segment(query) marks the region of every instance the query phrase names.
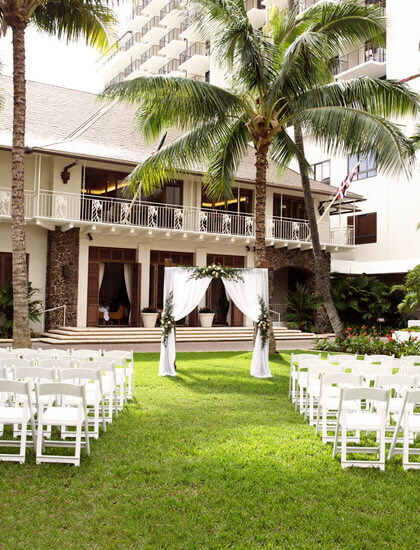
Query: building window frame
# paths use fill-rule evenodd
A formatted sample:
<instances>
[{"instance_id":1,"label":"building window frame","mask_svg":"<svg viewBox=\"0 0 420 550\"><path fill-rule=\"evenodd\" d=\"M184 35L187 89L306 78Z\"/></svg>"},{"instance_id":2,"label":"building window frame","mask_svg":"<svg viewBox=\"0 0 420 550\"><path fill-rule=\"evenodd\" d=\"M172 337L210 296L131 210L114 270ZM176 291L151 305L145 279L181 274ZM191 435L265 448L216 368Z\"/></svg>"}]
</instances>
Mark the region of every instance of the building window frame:
<instances>
[{"instance_id":1,"label":"building window frame","mask_svg":"<svg viewBox=\"0 0 420 550\"><path fill-rule=\"evenodd\" d=\"M365 213L356 215L352 215L347 218L347 222L348 226L353 226L354 230L355 238L355 245L364 244L373 244L377 242L377 215L376 211L371 213ZM373 226L374 223L374 230L368 228Z\"/></svg>"},{"instance_id":2,"label":"building window frame","mask_svg":"<svg viewBox=\"0 0 420 550\"><path fill-rule=\"evenodd\" d=\"M348 156L348 174L350 174L354 169L358 162L361 162L357 168L353 178L354 181L357 181L377 176L377 172L376 159L374 153L370 153L365 157L361 159L361 155L356 155L356 154Z\"/></svg>"}]
</instances>

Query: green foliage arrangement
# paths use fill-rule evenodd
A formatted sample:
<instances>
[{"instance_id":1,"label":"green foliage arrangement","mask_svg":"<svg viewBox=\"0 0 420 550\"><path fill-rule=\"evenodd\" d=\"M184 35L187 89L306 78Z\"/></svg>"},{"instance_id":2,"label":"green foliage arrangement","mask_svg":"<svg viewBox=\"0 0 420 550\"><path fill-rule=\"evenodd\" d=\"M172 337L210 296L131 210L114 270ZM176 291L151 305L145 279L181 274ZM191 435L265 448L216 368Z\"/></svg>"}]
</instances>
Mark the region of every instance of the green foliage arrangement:
<instances>
[{"instance_id":1,"label":"green foliage arrangement","mask_svg":"<svg viewBox=\"0 0 420 550\"><path fill-rule=\"evenodd\" d=\"M11 283L2 286L0 289L0 330L5 337L8 338L12 336L13 322L13 287ZM33 322L39 321L42 310L42 301L37 299L38 289L33 288L31 281L28 284L28 298L29 320Z\"/></svg>"},{"instance_id":2,"label":"green foliage arrangement","mask_svg":"<svg viewBox=\"0 0 420 550\"><path fill-rule=\"evenodd\" d=\"M242 268L235 268L223 267L219 264L213 264L206 267L200 267L192 268L191 279L216 278L238 281L243 281L242 271L243 273L244 269Z\"/></svg>"},{"instance_id":3,"label":"green foliage arrangement","mask_svg":"<svg viewBox=\"0 0 420 550\"><path fill-rule=\"evenodd\" d=\"M402 356L413 355L420 355L420 341L415 337L410 337L406 342L398 342L392 338L393 329L390 334L386 334L386 340L380 337L374 326L369 329L364 325L362 325L362 332L356 332L350 326L346 330L346 335L345 339L336 338L333 342L326 339L318 339L315 348L322 351L351 353L360 355L369 354L393 355L398 358Z\"/></svg>"},{"instance_id":4,"label":"green foliage arrangement","mask_svg":"<svg viewBox=\"0 0 420 550\"><path fill-rule=\"evenodd\" d=\"M290 327L309 332L313 332L315 329L315 315L317 311L321 306L323 302L322 297L310 291L309 290L306 285L298 283L294 291L289 292L287 299L286 319Z\"/></svg>"},{"instance_id":5,"label":"green foliage arrangement","mask_svg":"<svg viewBox=\"0 0 420 550\"><path fill-rule=\"evenodd\" d=\"M257 325L258 330L260 331L260 335L262 340L263 348L268 340L269 340L270 330L272 323L270 318L269 311L264 301L260 295L258 299L260 307L260 314L258 318Z\"/></svg>"},{"instance_id":6,"label":"green foliage arrangement","mask_svg":"<svg viewBox=\"0 0 420 550\"><path fill-rule=\"evenodd\" d=\"M175 325L175 319L173 315L173 301L174 299L173 292L170 292L165 302L165 307L161 317L162 341L166 348L169 334L173 329Z\"/></svg>"},{"instance_id":7,"label":"green foliage arrangement","mask_svg":"<svg viewBox=\"0 0 420 550\"><path fill-rule=\"evenodd\" d=\"M203 307L198 310L199 314L213 314L214 312L214 310L209 307Z\"/></svg>"},{"instance_id":8,"label":"green foliage arrangement","mask_svg":"<svg viewBox=\"0 0 420 550\"><path fill-rule=\"evenodd\" d=\"M398 304L402 297L402 293L396 290L395 293L391 292L392 286L381 281L374 276L362 275L354 277L350 277L337 273L333 273L331 289L333 298L340 316L345 323L352 326L359 325L363 323L377 325L377 318L383 318L385 326L399 327L403 325L404 321L398 310Z\"/></svg>"},{"instance_id":9,"label":"green foliage arrangement","mask_svg":"<svg viewBox=\"0 0 420 550\"><path fill-rule=\"evenodd\" d=\"M394 285L391 292L399 291L405 294L402 300L398 305L398 310L401 312L411 313L417 310L420 305L420 264L419 264L407 273L404 284L400 285Z\"/></svg>"},{"instance_id":10,"label":"green foliage arrangement","mask_svg":"<svg viewBox=\"0 0 420 550\"><path fill-rule=\"evenodd\" d=\"M154 307L148 306L150 307L146 307L141 310L142 313L157 313L160 311L155 307Z\"/></svg>"}]
</instances>

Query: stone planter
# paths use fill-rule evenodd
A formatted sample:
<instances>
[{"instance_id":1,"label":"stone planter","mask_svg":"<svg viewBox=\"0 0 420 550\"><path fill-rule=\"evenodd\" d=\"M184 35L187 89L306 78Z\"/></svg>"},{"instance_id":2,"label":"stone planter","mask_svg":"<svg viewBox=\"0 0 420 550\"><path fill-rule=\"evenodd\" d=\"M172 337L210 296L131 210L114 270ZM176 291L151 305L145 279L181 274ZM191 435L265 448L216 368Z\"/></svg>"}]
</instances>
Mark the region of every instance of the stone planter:
<instances>
[{"instance_id":1,"label":"stone planter","mask_svg":"<svg viewBox=\"0 0 420 550\"><path fill-rule=\"evenodd\" d=\"M156 324L157 316L158 318L158 313L143 313L142 311L141 315L143 326L146 328L154 328Z\"/></svg>"},{"instance_id":2,"label":"stone planter","mask_svg":"<svg viewBox=\"0 0 420 550\"><path fill-rule=\"evenodd\" d=\"M201 327L205 328L209 328L212 326L214 317L216 315L213 313L199 313L199 319Z\"/></svg>"}]
</instances>

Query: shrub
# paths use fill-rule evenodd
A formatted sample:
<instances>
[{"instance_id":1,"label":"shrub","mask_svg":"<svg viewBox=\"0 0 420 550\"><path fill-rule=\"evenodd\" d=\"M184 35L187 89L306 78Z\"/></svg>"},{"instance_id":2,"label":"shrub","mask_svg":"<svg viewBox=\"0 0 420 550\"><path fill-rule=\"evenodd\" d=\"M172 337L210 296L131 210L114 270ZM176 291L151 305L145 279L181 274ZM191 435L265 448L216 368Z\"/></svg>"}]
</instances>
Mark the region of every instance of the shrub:
<instances>
[{"instance_id":1,"label":"shrub","mask_svg":"<svg viewBox=\"0 0 420 550\"><path fill-rule=\"evenodd\" d=\"M160 311L157 308L153 307L149 306L151 307L146 307L141 310L142 313L157 313Z\"/></svg>"},{"instance_id":2,"label":"shrub","mask_svg":"<svg viewBox=\"0 0 420 550\"><path fill-rule=\"evenodd\" d=\"M8 284L4 285L0 288L0 314L1 318L0 323L0 330L5 337L12 337L13 321L13 287L11 283ZM28 312L30 321L35 322L39 321L42 310L42 301L35 298L38 293L38 289L33 288L31 282L28 282Z\"/></svg>"},{"instance_id":3,"label":"shrub","mask_svg":"<svg viewBox=\"0 0 420 550\"><path fill-rule=\"evenodd\" d=\"M204 314L210 314L214 313L214 310L208 307L203 307L199 309L199 313Z\"/></svg>"},{"instance_id":4,"label":"shrub","mask_svg":"<svg viewBox=\"0 0 420 550\"><path fill-rule=\"evenodd\" d=\"M406 274L404 285L396 285L392 288L392 292L399 291L404 292L404 297L397 307L400 312L412 313L415 312L420 305L420 263Z\"/></svg>"},{"instance_id":5,"label":"shrub","mask_svg":"<svg viewBox=\"0 0 420 550\"><path fill-rule=\"evenodd\" d=\"M306 285L298 283L294 291L289 292L287 298L286 318L289 326L301 330L311 332L315 331L315 314L321 306L323 302L322 297L312 292L310 292Z\"/></svg>"},{"instance_id":6,"label":"shrub","mask_svg":"<svg viewBox=\"0 0 420 550\"><path fill-rule=\"evenodd\" d=\"M398 342L392 338L391 334L386 334L386 340L380 338L374 326L368 330L366 326L362 326L363 332L359 333L353 330L351 326L346 329L346 337L343 339L336 338L333 342L326 339L318 339L315 346L317 350L348 353L362 355L380 354L398 357L409 355L420 355L420 341L415 337L411 337L405 342Z\"/></svg>"}]
</instances>

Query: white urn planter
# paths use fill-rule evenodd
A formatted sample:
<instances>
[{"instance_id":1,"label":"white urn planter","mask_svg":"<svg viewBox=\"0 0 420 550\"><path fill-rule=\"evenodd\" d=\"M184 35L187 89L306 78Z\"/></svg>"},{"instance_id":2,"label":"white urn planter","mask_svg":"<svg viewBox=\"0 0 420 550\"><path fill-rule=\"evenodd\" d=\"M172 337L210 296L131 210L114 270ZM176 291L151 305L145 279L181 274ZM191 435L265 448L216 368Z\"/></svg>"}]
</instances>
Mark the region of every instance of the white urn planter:
<instances>
[{"instance_id":1,"label":"white urn planter","mask_svg":"<svg viewBox=\"0 0 420 550\"><path fill-rule=\"evenodd\" d=\"M216 313L199 313L199 318L201 327L205 328L209 328L212 327L213 321L215 314Z\"/></svg>"},{"instance_id":2,"label":"white urn planter","mask_svg":"<svg viewBox=\"0 0 420 550\"><path fill-rule=\"evenodd\" d=\"M143 326L146 328L154 328L156 324L158 313L144 313L142 312L141 314Z\"/></svg>"}]
</instances>

